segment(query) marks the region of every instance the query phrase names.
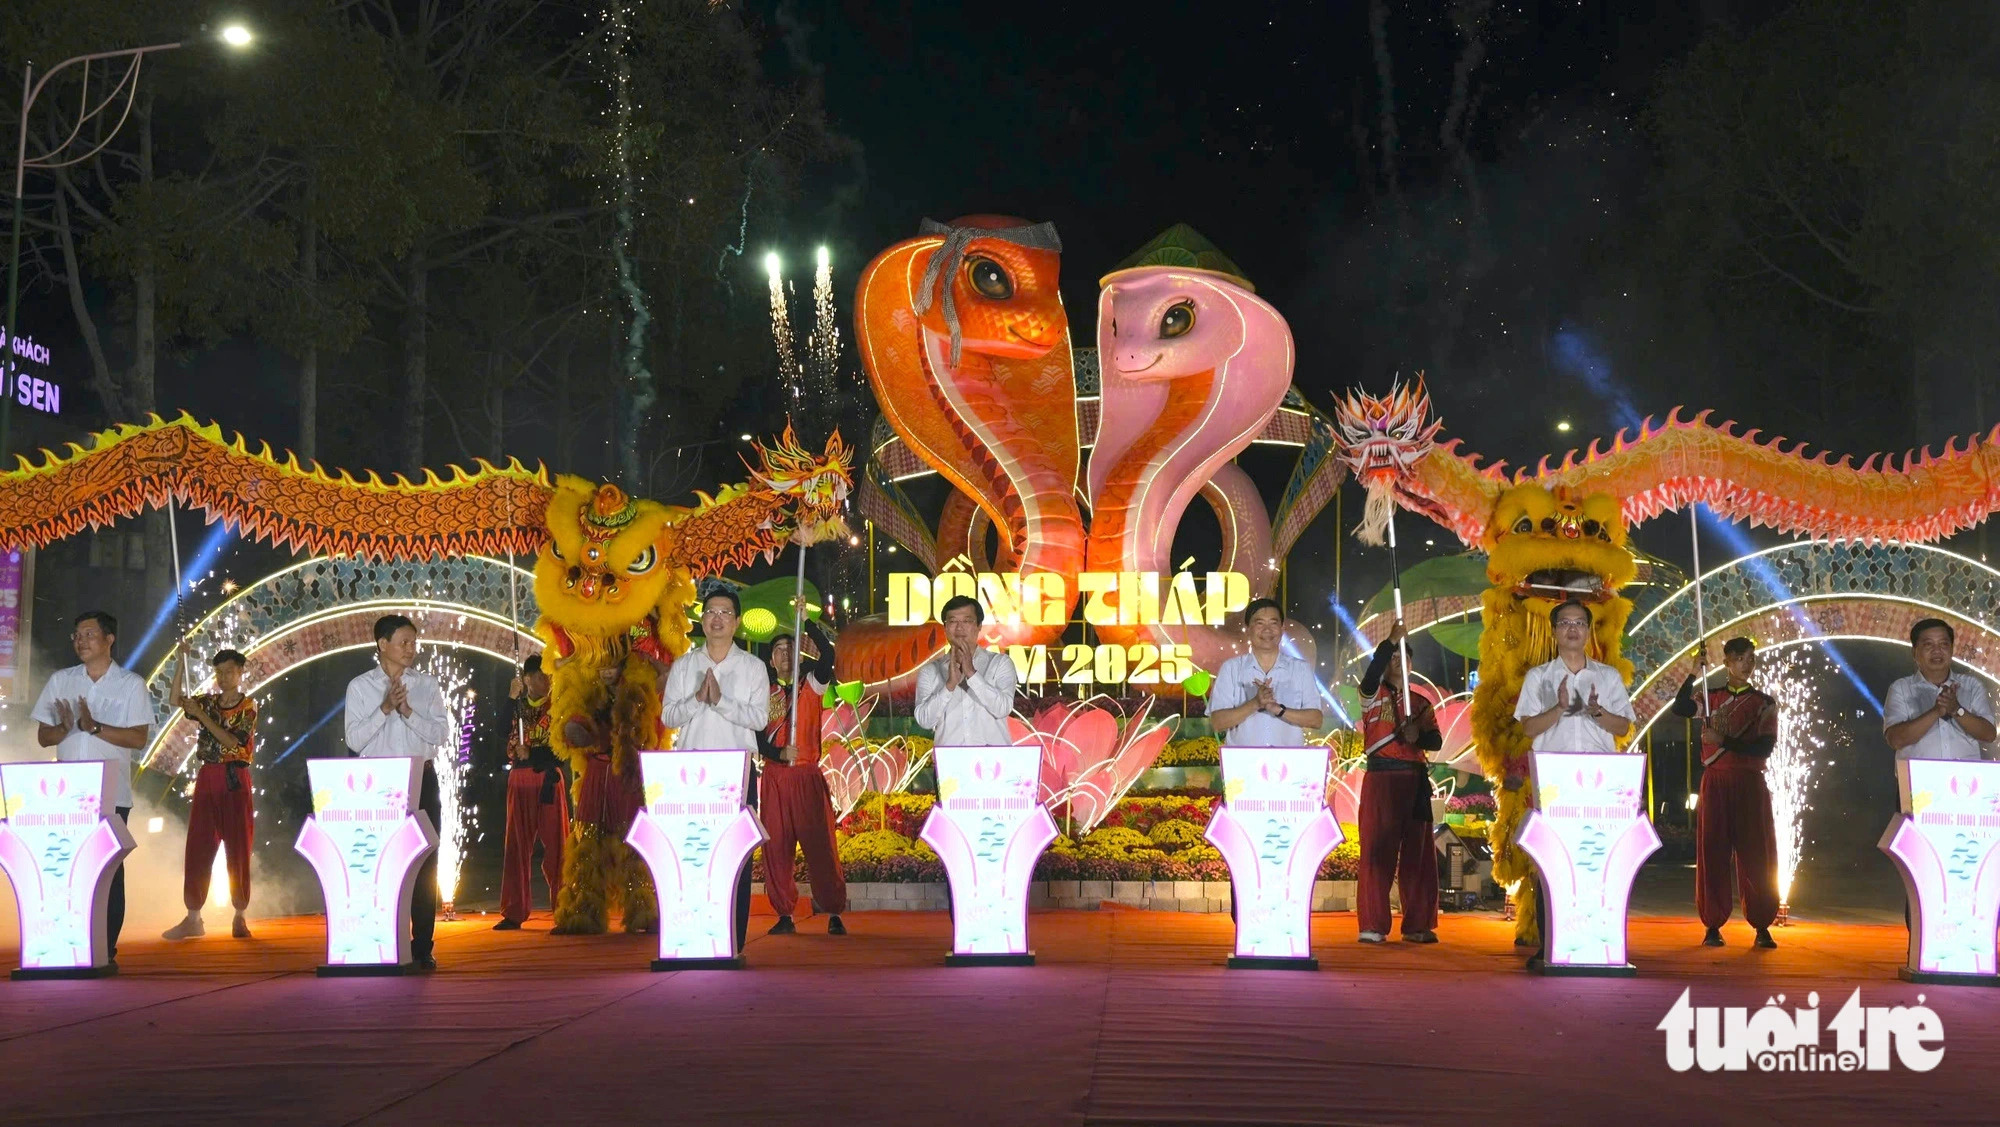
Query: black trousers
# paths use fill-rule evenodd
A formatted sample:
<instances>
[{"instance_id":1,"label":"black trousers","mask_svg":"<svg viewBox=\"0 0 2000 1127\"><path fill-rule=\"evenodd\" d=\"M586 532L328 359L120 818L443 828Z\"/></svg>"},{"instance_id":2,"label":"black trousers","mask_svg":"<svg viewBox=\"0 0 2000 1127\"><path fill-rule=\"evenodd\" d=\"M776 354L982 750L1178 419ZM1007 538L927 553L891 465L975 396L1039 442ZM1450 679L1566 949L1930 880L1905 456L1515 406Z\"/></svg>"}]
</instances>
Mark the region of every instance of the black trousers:
<instances>
[{"instance_id":1,"label":"black trousers","mask_svg":"<svg viewBox=\"0 0 2000 1127\"><path fill-rule=\"evenodd\" d=\"M435 849L420 866L411 898L411 951L414 958L420 959L432 955L435 926L440 897L437 878L438 857ZM418 805L419 809L426 814L440 835L445 831L441 823L441 797L438 779L433 764L427 761L423 766Z\"/></svg>"},{"instance_id":2,"label":"black trousers","mask_svg":"<svg viewBox=\"0 0 2000 1127\"><path fill-rule=\"evenodd\" d=\"M107 940L110 957L115 958L118 942L126 912L125 873L122 860L114 872L107 899ZM129 822L130 807L115 807L115 812L123 822Z\"/></svg>"}]
</instances>

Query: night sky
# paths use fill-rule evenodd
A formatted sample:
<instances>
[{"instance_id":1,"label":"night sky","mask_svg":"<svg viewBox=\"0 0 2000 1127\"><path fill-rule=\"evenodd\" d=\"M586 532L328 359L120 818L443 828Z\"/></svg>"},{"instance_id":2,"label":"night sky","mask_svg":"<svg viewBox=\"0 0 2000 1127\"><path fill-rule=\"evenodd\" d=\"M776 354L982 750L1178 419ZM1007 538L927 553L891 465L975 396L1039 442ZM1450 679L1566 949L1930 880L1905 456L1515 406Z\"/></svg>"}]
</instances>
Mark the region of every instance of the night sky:
<instances>
[{"instance_id":1,"label":"night sky","mask_svg":"<svg viewBox=\"0 0 2000 1127\"><path fill-rule=\"evenodd\" d=\"M885 246L914 234L919 220L991 211L1056 224L1064 240L1064 289L1076 346L1091 346L1098 277L1172 222L1189 222L1235 261L1291 323L1299 350L1295 384L1324 410L1348 386L1385 390L1393 374L1427 366L1423 349L1371 315L1377 166L1378 86L1365 2L962 5L892 0L790 0L747 5L770 39L765 63L779 76L819 73L831 127L854 143L854 159L811 168L784 230L750 230L749 249L832 247L843 311L860 266ZM1453 369L1430 375L1438 412L1471 449L1518 464L1664 412L1692 391L1641 360L1657 331L1616 285L1614 230L1644 201L1649 154L1636 115L1654 77L1702 35L1704 13L1727 9L1742 20L1772 6L1768 2L1495 3L1468 134L1491 211L1495 248L1462 331ZM1442 2L1392 3L1389 29L1407 192L1426 238L1450 235L1432 208L1450 178L1436 139L1462 45ZM282 444L295 430L281 359L241 345L163 365L160 400ZM1331 510L1293 553L1294 611L1331 629L1319 600L1333 589ZM1388 578L1386 559L1347 541L1343 593L1355 605ZM1641 546L1686 564L1686 521L1669 516L1639 532ZM1878 687L1907 667L1890 647L1855 647L1855 668ZM1244 460L1274 502L1292 456L1253 451ZM1409 558L1460 550L1456 542L1408 517ZM225 557L225 566L261 574L274 554L255 549ZM1858 692L1833 682L1828 703L1844 711L1863 707ZM32 300L27 315L64 323L67 304ZM758 253L744 254L745 292L762 293ZM1194 505L1184 535L1202 541L1213 519ZM88 370L74 345L64 375L80 390ZM1741 549L1723 539L1707 548L1720 560ZM1870 782L1854 799L1877 804L1880 788ZM1345 509L1351 525L1360 494L1349 486ZM1571 436L1554 433L1556 418L1574 420ZM1742 548L1772 542L1745 530Z\"/></svg>"}]
</instances>

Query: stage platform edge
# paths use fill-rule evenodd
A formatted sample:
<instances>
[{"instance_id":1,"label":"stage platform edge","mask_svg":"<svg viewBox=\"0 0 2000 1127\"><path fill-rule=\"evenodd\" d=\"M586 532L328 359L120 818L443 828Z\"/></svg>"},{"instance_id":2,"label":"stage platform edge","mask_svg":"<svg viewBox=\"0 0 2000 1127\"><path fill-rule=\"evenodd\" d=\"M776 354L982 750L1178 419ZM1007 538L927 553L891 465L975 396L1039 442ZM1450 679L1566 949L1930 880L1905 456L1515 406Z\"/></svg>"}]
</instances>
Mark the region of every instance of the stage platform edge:
<instances>
[{"instance_id":1,"label":"stage platform edge","mask_svg":"<svg viewBox=\"0 0 2000 1127\"><path fill-rule=\"evenodd\" d=\"M654 972L666 972L684 970L740 970L745 968L747 964L743 954L718 958L684 958L674 959L660 958L652 960L649 968Z\"/></svg>"},{"instance_id":2,"label":"stage platform edge","mask_svg":"<svg viewBox=\"0 0 2000 1127\"><path fill-rule=\"evenodd\" d=\"M1034 966L1036 961L1035 952L1031 951L1020 954L946 954L945 965L949 967L1009 966Z\"/></svg>"},{"instance_id":3,"label":"stage platform edge","mask_svg":"<svg viewBox=\"0 0 2000 1127\"><path fill-rule=\"evenodd\" d=\"M1549 977L1594 977L1623 978L1636 977L1638 972L1636 965L1630 963L1609 965L1567 965L1546 963L1539 955L1528 960L1527 968L1530 972Z\"/></svg>"},{"instance_id":4,"label":"stage platform edge","mask_svg":"<svg viewBox=\"0 0 2000 1127\"><path fill-rule=\"evenodd\" d=\"M102 966L58 968L15 968L10 975L10 980L17 981L79 980L115 977L120 972L117 963L113 961Z\"/></svg>"},{"instance_id":5,"label":"stage platform edge","mask_svg":"<svg viewBox=\"0 0 2000 1127\"><path fill-rule=\"evenodd\" d=\"M1317 957L1255 956L1240 956L1232 955L1227 958L1226 965L1229 969L1257 969L1317 971L1321 968Z\"/></svg>"},{"instance_id":6,"label":"stage platform edge","mask_svg":"<svg viewBox=\"0 0 2000 1127\"><path fill-rule=\"evenodd\" d=\"M1898 969L1899 979L1917 984L2000 988L2000 975L1918 971L1905 966Z\"/></svg>"},{"instance_id":7,"label":"stage platform edge","mask_svg":"<svg viewBox=\"0 0 2000 1127\"><path fill-rule=\"evenodd\" d=\"M322 978L371 977L385 977L406 976L414 973L415 963L401 963L397 964L360 964L346 965L324 964L317 967L316 976Z\"/></svg>"}]
</instances>

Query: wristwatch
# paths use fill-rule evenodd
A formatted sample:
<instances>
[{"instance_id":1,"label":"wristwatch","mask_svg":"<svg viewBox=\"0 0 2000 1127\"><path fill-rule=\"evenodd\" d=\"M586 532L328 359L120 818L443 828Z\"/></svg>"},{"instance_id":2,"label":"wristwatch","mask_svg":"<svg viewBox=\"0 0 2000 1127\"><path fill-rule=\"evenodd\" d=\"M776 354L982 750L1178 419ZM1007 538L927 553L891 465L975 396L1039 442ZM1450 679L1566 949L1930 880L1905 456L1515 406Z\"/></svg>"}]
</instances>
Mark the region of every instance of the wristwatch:
<instances>
[{"instance_id":1,"label":"wristwatch","mask_svg":"<svg viewBox=\"0 0 2000 1127\"><path fill-rule=\"evenodd\" d=\"M100 735L103 727L101 721L93 720L93 725L89 732L89 734L95 737Z\"/></svg>"}]
</instances>

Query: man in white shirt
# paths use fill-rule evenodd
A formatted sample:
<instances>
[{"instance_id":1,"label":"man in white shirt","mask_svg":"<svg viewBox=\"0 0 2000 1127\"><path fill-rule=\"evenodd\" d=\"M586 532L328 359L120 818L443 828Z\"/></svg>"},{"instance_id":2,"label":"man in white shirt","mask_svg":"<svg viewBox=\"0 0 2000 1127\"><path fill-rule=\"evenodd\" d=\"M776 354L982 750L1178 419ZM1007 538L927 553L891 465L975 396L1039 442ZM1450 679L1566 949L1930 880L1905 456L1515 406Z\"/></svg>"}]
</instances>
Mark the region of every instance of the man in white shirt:
<instances>
[{"instance_id":1,"label":"man in white shirt","mask_svg":"<svg viewBox=\"0 0 2000 1127\"><path fill-rule=\"evenodd\" d=\"M30 716L38 723L38 744L43 747L55 746L57 762L110 762L109 780L102 801L126 821L132 806L132 752L144 747L151 735L154 710L143 679L112 660L117 631L116 618L102 611L88 611L73 619L72 646L81 664L56 671L45 685ZM107 935L110 956L114 959L125 912L125 881L122 862L114 872L108 896Z\"/></svg>"},{"instance_id":2,"label":"man in white shirt","mask_svg":"<svg viewBox=\"0 0 2000 1127\"><path fill-rule=\"evenodd\" d=\"M913 717L918 725L933 731L934 744L952 747L1009 746L1013 741L1008 722L1013 710L1018 676L1011 657L978 647L978 639L983 623L983 607L972 597L961 595L947 600L940 616L949 645L945 654L925 664L919 671Z\"/></svg>"},{"instance_id":3,"label":"man in white shirt","mask_svg":"<svg viewBox=\"0 0 2000 1127\"><path fill-rule=\"evenodd\" d=\"M769 677L765 664L733 643L740 623L740 599L733 586L718 582L708 586L703 595L701 622L705 644L684 654L673 663L664 686L661 719L667 727L678 730L674 742L676 750L728 750L757 751L757 733L770 722ZM735 926L736 951L741 952L746 943L751 890L750 867L746 864L739 876L736 893ZM745 789L745 805L755 806L756 787L752 784Z\"/></svg>"},{"instance_id":4,"label":"man in white shirt","mask_svg":"<svg viewBox=\"0 0 2000 1127\"><path fill-rule=\"evenodd\" d=\"M1320 727L1324 719L1318 705L1320 688L1312 669L1303 659L1284 654L1281 649L1286 619L1275 599L1259 598L1245 608L1245 622L1251 651L1226 660L1218 671L1208 697L1208 715L1212 729L1222 736L1222 742L1233 746L1291 747L1304 745L1304 731Z\"/></svg>"},{"instance_id":5,"label":"man in white shirt","mask_svg":"<svg viewBox=\"0 0 2000 1127\"><path fill-rule=\"evenodd\" d=\"M377 667L351 680L345 702L345 740L353 754L363 757L406 757L424 760L418 805L441 836L441 797L433 760L447 733L447 711L442 691L435 680L410 668L416 662L418 633L412 621L401 614L379 617L374 626ZM419 970L435 970L434 933L439 894L435 850L419 867L411 902L412 958Z\"/></svg>"},{"instance_id":6,"label":"man in white shirt","mask_svg":"<svg viewBox=\"0 0 2000 1127\"><path fill-rule=\"evenodd\" d=\"M1592 613L1584 603L1569 600L1550 612L1559 656L1527 672L1514 712L1535 751L1608 753L1617 751L1616 740L1631 730L1635 717L1623 680L1616 668L1588 657Z\"/></svg>"},{"instance_id":7,"label":"man in white shirt","mask_svg":"<svg viewBox=\"0 0 2000 1127\"><path fill-rule=\"evenodd\" d=\"M1910 633L1916 672L1892 683L1883 706L1884 736L1898 759L1921 758L1977 760L1983 757L1981 744L1996 739L1994 715L1987 689L1979 677L1953 670L1955 631L1942 619L1931 618L1916 622Z\"/></svg>"}]
</instances>

